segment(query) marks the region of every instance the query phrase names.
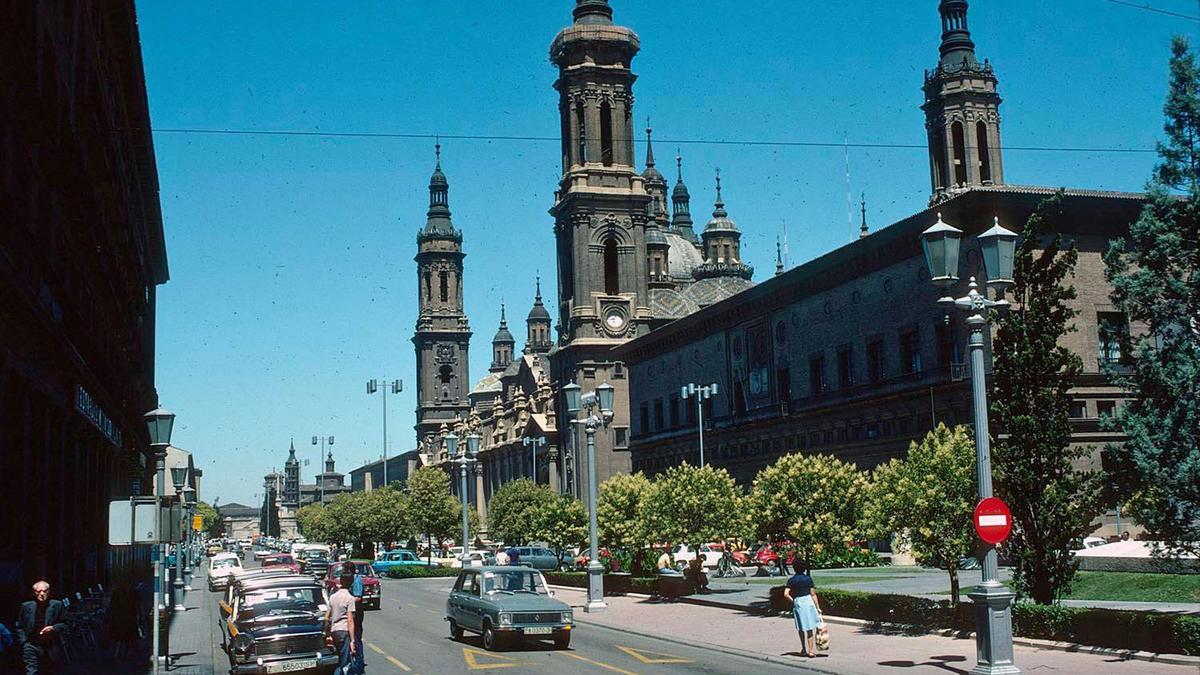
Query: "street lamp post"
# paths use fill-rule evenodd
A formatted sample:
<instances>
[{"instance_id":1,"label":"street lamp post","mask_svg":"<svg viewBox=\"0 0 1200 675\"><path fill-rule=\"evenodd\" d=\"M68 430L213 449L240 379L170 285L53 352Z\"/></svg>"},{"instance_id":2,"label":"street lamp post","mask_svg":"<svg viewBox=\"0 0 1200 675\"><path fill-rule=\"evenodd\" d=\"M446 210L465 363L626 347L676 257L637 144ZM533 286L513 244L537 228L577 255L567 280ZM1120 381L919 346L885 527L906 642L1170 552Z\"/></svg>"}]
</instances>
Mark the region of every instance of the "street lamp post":
<instances>
[{"instance_id":1,"label":"street lamp post","mask_svg":"<svg viewBox=\"0 0 1200 675\"><path fill-rule=\"evenodd\" d=\"M174 591L174 604L173 611L180 612L187 611L183 601L184 584L183 577L183 553L181 541L174 542L176 575L173 583ZM176 497L180 504L180 517L183 518L183 489L187 471L186 467L172 467L171 471Z\"/></svg>"},{"instance_id":2,"label":"street lamp post","mask_svg":"<svg viewBox=\"0 0 1200 675\"><path fill-rule=\"evenodd\" d=\"M568 415L575 415L586 409L586 417L575 422L584 426L587 440L588 503L590 552L588 566L588 600L584 612L597 612L608 608L603 598L603 566L599 559L598 530L596 509L597 487L595 464L595 449L594 438L597 427L602 425L607 428L613 417L614 388L606 382L597 386L596 391L581 395L581 387L573 382L563 387ZM594 413L599 412L598 418Z\"/></svg>"},{"instance_id":3,"label":"street lamp post","mask_svg":"<svg viewBox=\"0 0 1200 675\"><path fill-rule=\"evenodd\" d=\"M458 451L458 437L452 432L445 437L447 452L452 462L460 466L460 495L462 502L462 553L460 558L464 567L467 565L469 532L468 505L468 466L476 461L480 440L480 436L474 433L467 435L466 444L460 455Z\"/></svg>"},{"instance_id":4,"label":"street lamp post","mask_svg":"<svg viewBox=\"0 0 1200 675\"><path fill-rule=\"evenodd\" d=\"M699 464L702 468L705 464L704 454L703 415L703 401L718 394L718 383L700 386L693 383L681 387L681 399L695 398L697 409L699 441Z\"/></svg>"},{"instance_id":5,"label":"street lamp post","mask_svg":"<svg viewBox=\"0 0 1200 675\"><path fill-rule=\"evenodd\" d=\"M1002 227L996 218L992 227L977 237L981 248L988 286L996 289L999 299L992 300L980 293L974 276L970 279L966 296L957 299L947 295L937 301L946 308L955 307L967 314L966 322L970 330L971 377L974 417L978 494L980 501L992 496L989 430L983 348L984 342L983 332L987 324L985 314L989 309L1002 310L1009 305L1003 298L1004 291L1012 282L1013 263L1017 234ZM995 545L985 543L981 584L967 594L975 604L976 618L977 666L970 672L979 675L1007 675L1020 673L1013 660L1011 605L1014 596L998 580L998 559ZM921 234L925 260L933 283L947 292L958 280L958 266L962 231L943 222L939 213L937 222Z\"/></svg>"},{"instance_id":6,"label":"street lamp post","mask_svg":"<svg viewBox=\"0 0 1200 675\"><path fill-rule=\"evenodd\" d=\"M162 571L165 560L161 528L161 500L166 488L165 469L165 460L171 436L175 415L164 409L158 408L144 415L147 424L151 448L154 455L156 475L155 508L156 512L155 525L155 602L152 630L152 673L158 675L160 668L160 629L162 622L163 596Z\"/></svg>"},{"instance_id":7,"label":"street lamp post","mask_svg":"<svg viewBox=\"0 0 1200 675\"><path fill-rule=\"evenodd\" d=\"M195 553L195 530L192 526L192 520L196 512L197 495L195 489L187 485L184 489L184 496L186 511L184 522L187 528L187 545L185 561L185 581L184 592L191 592L190 580L193 573L193 568Z\"/></svg>"},{"instance_id":8,"label":"street lamp post","mask_svg":"<svg viewBox=\"0 0 1200 675\"><path fill-rule=\"evenodd\" d=\"M390 387L392 394L398 394L403 391L403 381L399 379L392 380L390 383L385 378L381 380L372 379L367 382L367 394L373 394L377 391L382 392L383 402L383 486L388 486L388 468L387 464L388 452L387 429L387 395Z\"/></svg>"},{"instance_id":9,"label":"street lamp post","mask_svg":"<svg viewBox=\"0 0 1200 675\"><path fill-rule=\"evenodd\" d=\"M537 485L537 463L536 465L537 451L539 446L544 447L546 444L546 437L536 436L538 437L524 437L521 439L524 446L532 448L532 466L531 471L533 482Z\"/></svg>"},{"instance_id":10,"label":"street lamp post","mask_svg":"<svg viewBox=\"0 0 1200 675\"><path fill-rule=\"evenodd\" d=\"M316 481L319 493L319 503L324 504L324 488L321 476L324 473L323 464L325 457L325 449L326 443L331 447L334 443L334 436L312 436L312 445L316 446L319 442L321 447Z\"/></svg>"}]
</instances>

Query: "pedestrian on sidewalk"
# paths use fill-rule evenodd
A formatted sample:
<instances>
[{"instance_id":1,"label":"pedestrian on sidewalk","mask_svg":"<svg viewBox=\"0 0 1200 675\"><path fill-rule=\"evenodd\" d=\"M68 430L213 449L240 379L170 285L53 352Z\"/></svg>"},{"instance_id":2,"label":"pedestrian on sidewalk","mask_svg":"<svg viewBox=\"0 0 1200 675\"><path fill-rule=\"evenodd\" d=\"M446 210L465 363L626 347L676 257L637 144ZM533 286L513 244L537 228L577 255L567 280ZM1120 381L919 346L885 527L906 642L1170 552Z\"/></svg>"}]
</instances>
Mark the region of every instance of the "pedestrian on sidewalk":
<instances>
[{"instance_id":1,"label":"pedestrian on sidewalk","mask_svg":"<svg viewBox=\"0 0 1200 675\"><path fill-rule=\"evenodd\" d=\"M114 657L119 659L130 658L136 654L137 644L140 638L139 623L140 612L137 593L127 578L122 578L114 588L105 617L109 638L114 644Z\"/></svg>"},{"instance_id":2,"label":"pedestrian on sidewalk","mask_svg":"<svg viewBox=\"0 0 1200 675\"><path fill-rule=\"evenodd\" d=\"M365 585L361 574L357 573L357 564L353 562L345 562L343 566L342 575L351 574L354 580L350 588L351 593L356 600L354 617L355 621L354 640L357 653L354 663L354 675L365 673L365 653L362 639L364 627L363 620L365 612L364 596L365 592Z\"/></svg>"},{"instance_id":3,"label":"pedestrian on sidewalk","mask_svg":"<svg viewBox=\"0 0 1200 675\"><path fill-rule=\"evenodd\" d=\"M34 600L23 603L20 608L17 624L17 642L20 646L26 675L35 675L54 672L54 662L60 660L60 648L59 641L67 626L63 622L65 611L61 601L49 599L50 584L44 580L40 580L33 585Z\"/></svg>"},{"instance_id":4,"label":"pedestrian on sidewalk","mask_svg":"<svg viewBox=\"0 0 1200 675\"><path fill-rule=\"evenodd\" d=\"M355 628L355 609L356 601L350 590L354 580L353 574L346 574L344 568L339 578L340 588L329 598L329 607L326 614L326 630L333 639L335 651L339 654L339 664L334 675L346 675L350 673L357 650L353 637Z\"/></svg>"},{"instance_id":5,"label":"pedestrian on sidewalk","mask_svg":"<svg viewBox=\"0 0 1200 675\"><path fill-rule=\"evenodd\" d=\"M792 602L795 624L802 643L802 654L807 657L817 657L816 644L816 632L821 623L820 610L813 580L798 559L794 564L795 575L790 577L784 590L784 597Z\"/></svg>"}]
</instances>

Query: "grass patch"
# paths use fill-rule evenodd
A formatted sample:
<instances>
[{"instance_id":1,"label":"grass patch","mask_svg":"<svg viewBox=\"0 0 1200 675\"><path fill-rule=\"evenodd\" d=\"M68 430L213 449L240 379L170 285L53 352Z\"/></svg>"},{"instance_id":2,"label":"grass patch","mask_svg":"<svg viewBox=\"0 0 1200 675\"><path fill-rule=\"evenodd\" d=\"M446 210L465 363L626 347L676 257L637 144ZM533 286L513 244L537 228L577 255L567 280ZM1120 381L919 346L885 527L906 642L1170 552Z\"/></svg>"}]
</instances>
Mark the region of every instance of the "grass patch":
<instances>
[{"instance_id":1,"label":"grass patch","mask_svg":"<svg viewBox=\"0 0 1200 675\"><path fill-rule=\"evenodd\" d=\"M1172 574L1117 572L1081 571L1077 575L1068 599L1079 600L1160 602L1169 603L1190 603L1200 602L1200 574Z\"/></svg>"},{"instance_id":2,"label":"grass patch","mask_svg":"<svg viewBox=\"0 0 1200 675\"><path fill-rule=\"evenodd\" d=\"M879 574L854 575L850 574L823 575L818 572L813 574L814 580L818 586L837 586L846 584L863 583L913 578L913 575ZM717 581L724 583L782 585L786 583L788 577L784 576L778 577L764 577L724 578L718 579L710 575L710 582Z\"/></svg>"}]
</instances>

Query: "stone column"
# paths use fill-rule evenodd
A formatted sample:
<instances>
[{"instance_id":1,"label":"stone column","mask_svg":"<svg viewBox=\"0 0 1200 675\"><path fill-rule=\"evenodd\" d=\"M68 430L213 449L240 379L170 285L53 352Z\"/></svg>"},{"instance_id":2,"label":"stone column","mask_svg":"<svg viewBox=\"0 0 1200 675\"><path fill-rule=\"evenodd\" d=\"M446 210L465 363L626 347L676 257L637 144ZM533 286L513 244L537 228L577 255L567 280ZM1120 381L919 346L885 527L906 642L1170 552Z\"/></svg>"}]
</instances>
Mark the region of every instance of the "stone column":
<instances>
[{"instance_id":1,"label":"stone column","mask_svg":"<svg viewBox=\"0 0 1200 675\"><path fill-rule=\"evenodd\" d=\"M480 530L481 534L486 534L486 514L484 490L484 468L482 462L477 462L475 466L475 476L476 488L475 492L476 500L476 506L480 519Z\"/></svg>"},{"instance_id":2,"label":"stone column","mask_svg":"<svg viewBox=\"0 0 1200 675\"><path fill-rule=\"evenodd\" d=\"M548 451L548 477L550 489L557 494L561 492L558 469L559 452L557 448L552 446Z\"/></svg>"}]
</instances>

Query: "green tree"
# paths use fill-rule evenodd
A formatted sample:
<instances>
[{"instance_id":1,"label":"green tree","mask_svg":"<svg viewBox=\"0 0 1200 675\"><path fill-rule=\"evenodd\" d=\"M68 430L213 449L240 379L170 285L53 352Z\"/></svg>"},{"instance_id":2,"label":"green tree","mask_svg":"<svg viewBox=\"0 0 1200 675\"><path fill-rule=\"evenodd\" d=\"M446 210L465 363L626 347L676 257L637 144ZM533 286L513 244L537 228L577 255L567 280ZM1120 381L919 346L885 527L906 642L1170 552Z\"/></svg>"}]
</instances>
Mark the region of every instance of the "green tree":
<instances>
[{"instance_id":1,"label":"green tree","mask_svg":"<svg viewBox=\"0 0 1200 675\"><path fill-rule=\"evenodd\" d=\"M211 505L203 501L197 501L195 514L202 516L202 522L201 531L205 533L207 537L218 537L222 535L224 531L224 523L218 511Z\"/></svg>"},{"instance_id":2,"label":"green tree","mask_svg":"<svg viewBox=\"0 0 1200 675\"><path fill-rule=\"evenodd\" d=\"M537 539L539 533L537 517L538 512L554 498L554 493L545 487L539 487L530 479L523 478L503 484L493 495L488 505L489 533L494 540L502 540L508 544L525 544Z\"/></svg>"},{"instance_id":3,"label":"green tree","mask_svg":"<svg viewBox=\"0 0 1200 675\"><path fill-rule=\"evenodd\" d=\"M309 504L299 509L296 514L297 525L301 534L309 541L318 542L333 541L333 527L326 508L320 504Z\"/></svg>"},{"instance_id":4,"label":"green tree","mask_svg":"<svg viewBox=\"0 0 1200 675\"><path fill-rule=\"evenodd\" d=\"M1027 221L1014 260L1013 306L1000 321L995 340L994 391L992 406L995 426L1007 435L996 442L992 452L998 492L1011 508L1014 526L1010 541L1017 592L1039 603L1049 605L1069 589L1077 567L1071 542L1090 531L1093 520L1102 510L1100 475L1077 467L1091 449L1072 444L1068 393L1082 369L1081 358L1059 342L1075 328L1071 322L1077 312L1068 304L1077 297L1069 280L1079 256L1073 246L1063 247L1062 238L1049 221L1060 213L1061 193L1042 202Z\"/></svg>"},{"instance_id":5,"label":"green tree","mask_svg":"<svg viewBox=\"0 0 1200 675\"><path fill-rule=\"evenodd\" d=\"M1109 425L1120 430L1128 440L1108 447L1119 498L1130 499L1129 512L1164 544L1166 554L1200 553L1200 187L1200 70L1186 40L1177 37L1172 44L1169 92L1164 108L1166 141L1158 144L1160 160L1148 189L1147 204L1127 236L1114 242L1105 257L1107 279L1113 287L1112 300L1128 319L1146 328L1135 337L1124 335L1122 350L1132 368L1114 373L1115 381L1132 393L1132 398Z\"/></svg>"},{"instance_id":6,"label":"green tree","mask_svg":"<svg viewBox=\"0 0 1200 675\"><path fill-rule=\"evenodd\" d=\"M354 543L354 555L369 557L373 556L375 543L396 541L406 532L405 513L405 502L400 493L389 487L366 492L355 492L347 495L345 514L349 521L341 524L346 540Z\"/></svg>"},{"instance_id":7,"label":"green tree","mask_svg":"<svg viewBox=\"0 0 1200 675\"><path fill-rule=\"evenodd\" d=\"M869 490L868 480L853 464L844 462L830 455L792 453L782 457L758 473L748 496L748 512L758 538L778 543L790 541L802 566L807 570L816 556L824 550L839 550L860 535L863 529L863 513Z\"/></svg>"},{"instance_id":8,"label":"green tree","mask_svg":"<svg viewBox=\"0 0 1200 675\"><path fill-rule=\"evenodd\" d=\"M668 470L657 477L645 499L641 503L641 518L646 525L646 533L650 539L664 543L686 543L697 550L701 543L740 538L744 535L744 520L741 514L742 498L741 490L725 469L715 469L710 465L695 467L685 462Z\"/></svg>"},{"instance_id":9,"label":"green tree","mask_svg":"<svg viewBox=\"0 0 1200 675\"><path fill-rule=\"evenodd\" d=\"M874 535L884 539L895 533L902 542L908 545L919 562L938 566L949 572L952 602L959 603L958 560L974 546L973 510L977 493L975 449L970 429L960 426L950 429L940 424L919 443L912 442L905 459L895 459L874 469L864 517Z\"/></svg>"},{"instance_id":10,"label":"green tree","mask_svg":"<svg viewBox=\"0 0 1200 675\"><path fill-rule=\"evenodd\" d=\"M562 551L569 546L581 544L588 535L587 524L587 512L582 502L568 495L555 494L551 492L551 498L538 505L534 514L536 539L547 543L561 560Z\"/></svg>"},{"instance_id":11,"label":"green tree","mask_svg":"<svg viewBox=\"0 0 1200 675\"><path fill-rule=\"evenodd\" d=\"M598 486L597 508L598 541L601 546L629 550L635 558L643 554L644 547L651 543L642 514L642 502L651 491L651 482L641 471L633 474L616 474Z\"/></svg>"},{"instance_id":12,"label":"green tree","mask_svg":"<svg viewBox=\"0 0 1200 675\"><path fill-rule=\"evenodd\" d=\"M450 492L450 479L445 471L437 467L422 467L411 473L407 481L407 492L404 497L401 507L407 515L407 523L412 530L423 535L431 544L439 545L444 540L452 538L457 529L461 527L461 505ZM429 555L432 559L432 547Z\"/></svg>"}]
</instances>

